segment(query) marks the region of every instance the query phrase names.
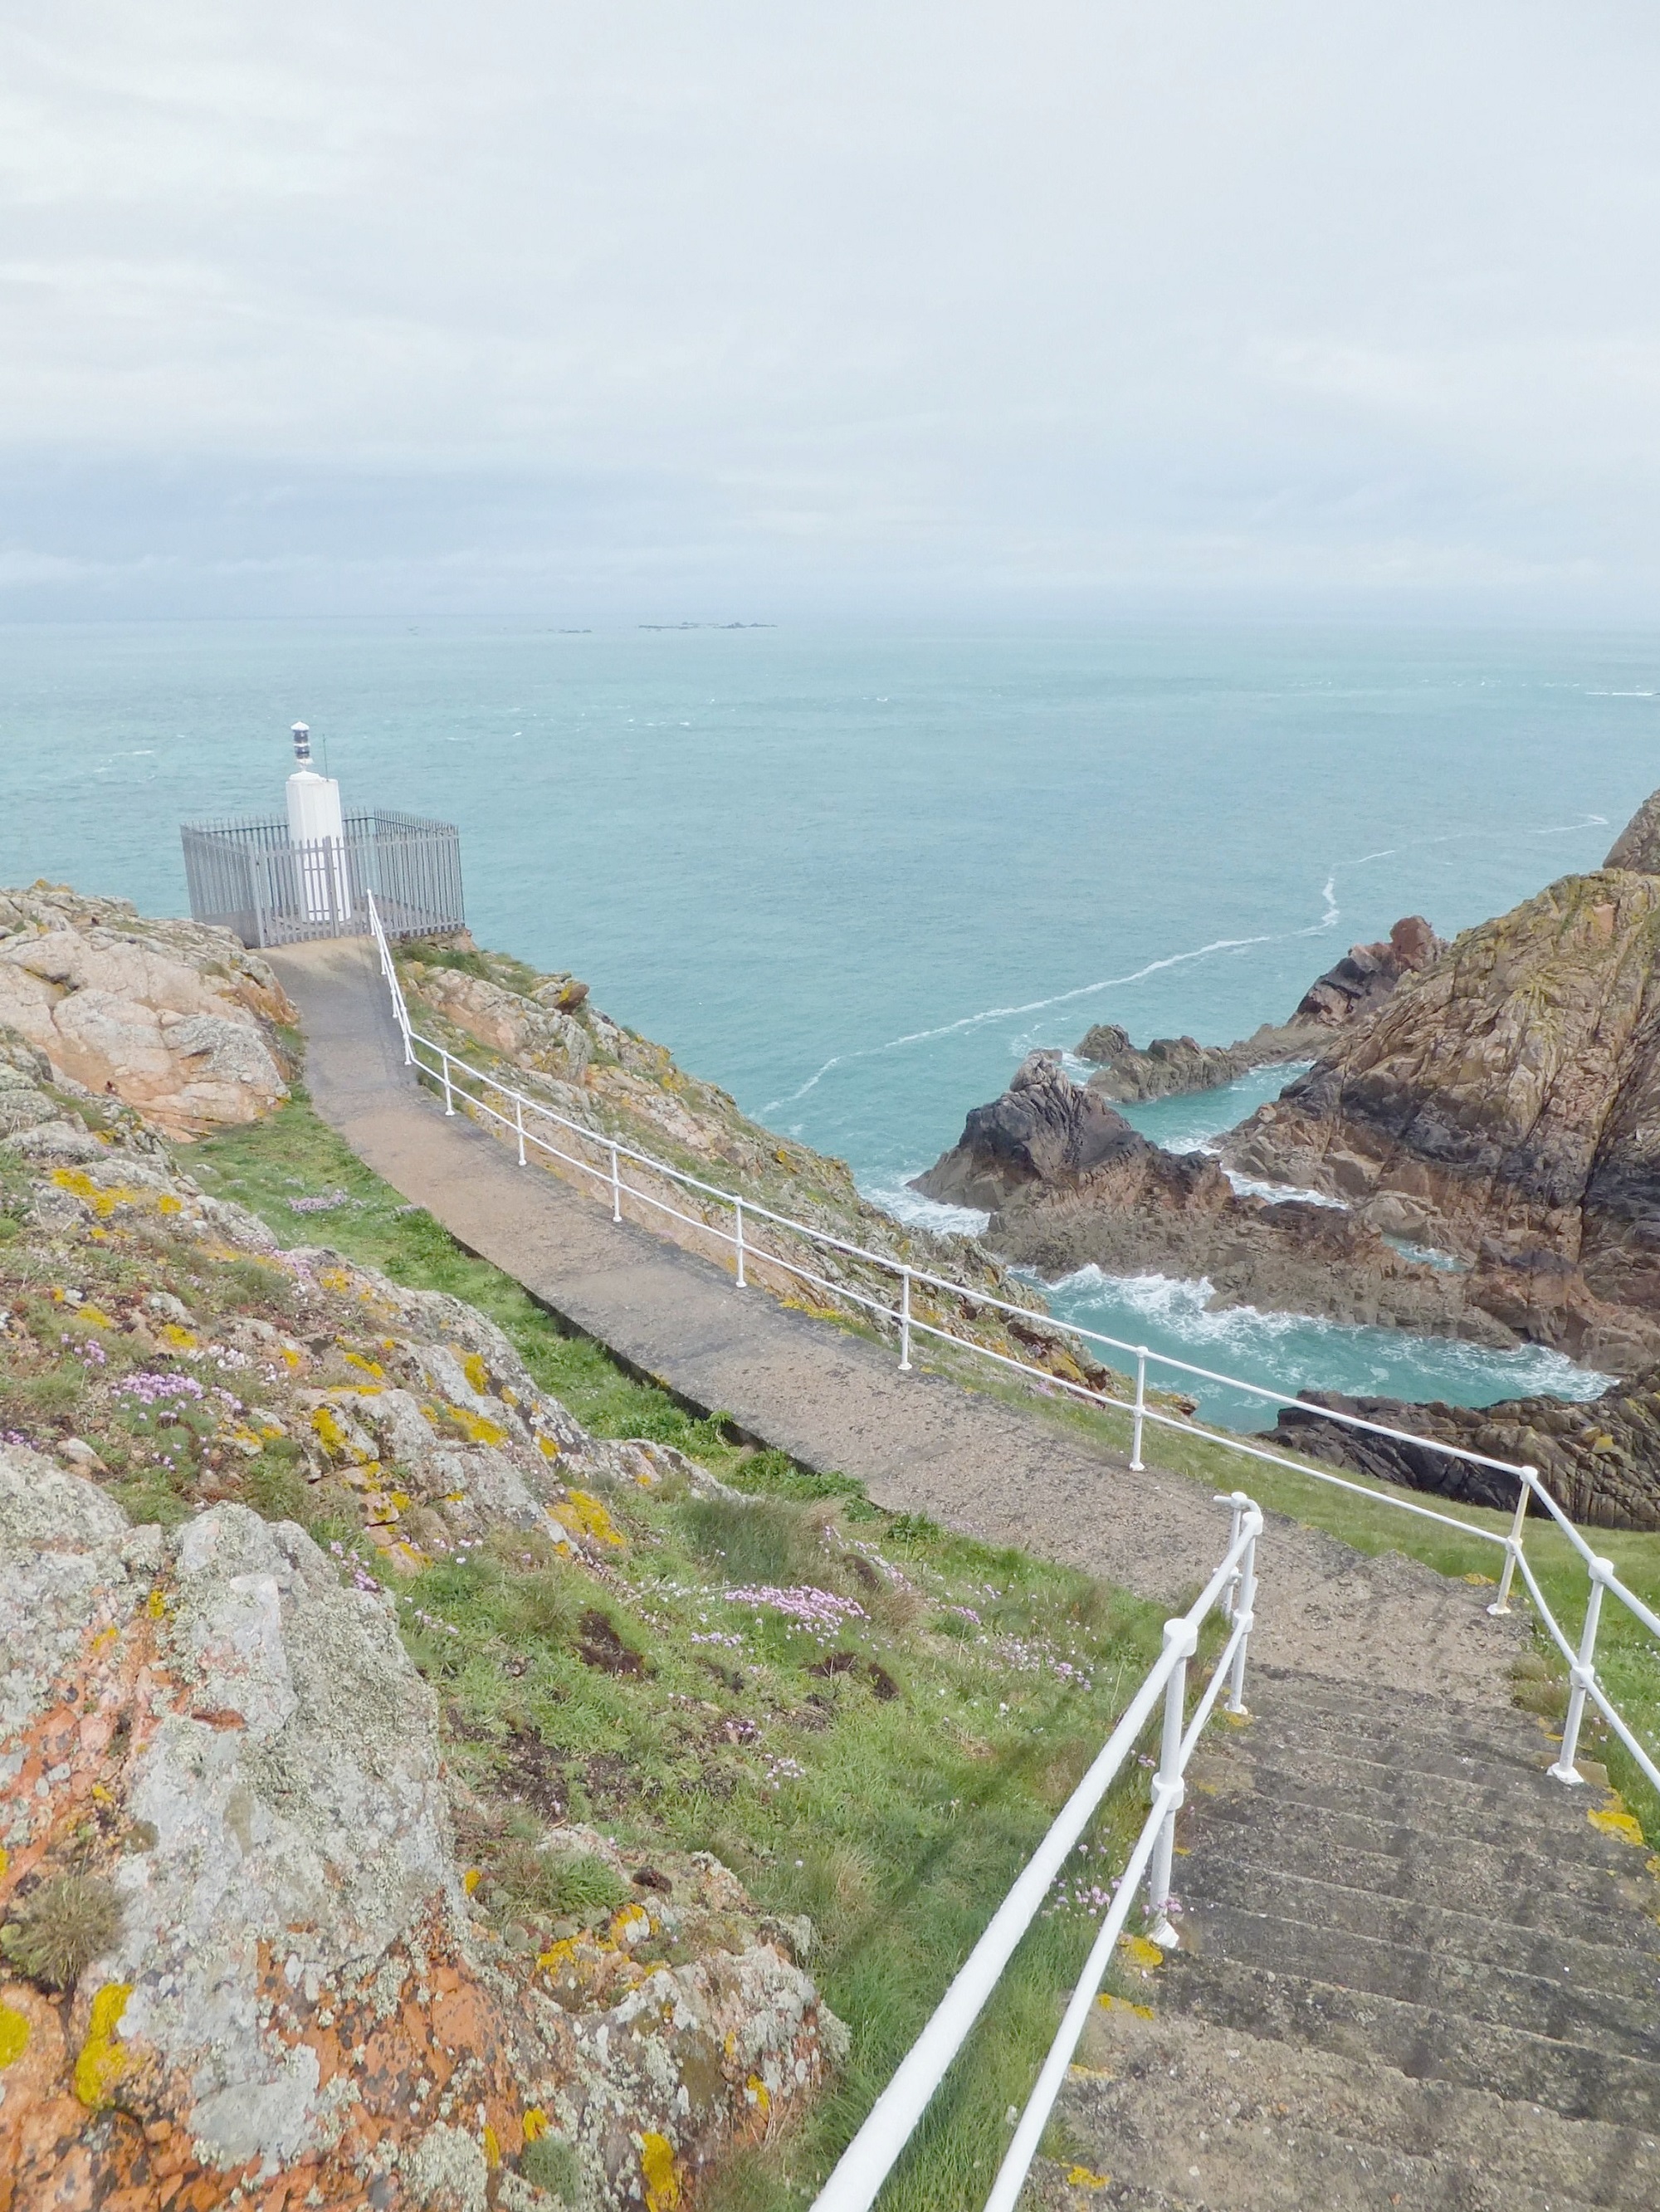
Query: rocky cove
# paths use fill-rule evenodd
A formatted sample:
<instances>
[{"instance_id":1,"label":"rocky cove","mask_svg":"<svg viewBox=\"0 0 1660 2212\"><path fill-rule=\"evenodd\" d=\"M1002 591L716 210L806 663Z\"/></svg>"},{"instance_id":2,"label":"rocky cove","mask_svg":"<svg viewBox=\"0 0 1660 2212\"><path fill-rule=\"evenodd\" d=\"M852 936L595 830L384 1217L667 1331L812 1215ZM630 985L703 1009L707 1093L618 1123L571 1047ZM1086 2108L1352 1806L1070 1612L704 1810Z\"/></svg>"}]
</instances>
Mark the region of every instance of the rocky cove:
<instances>
[{"instance_id":1,"label":"rocky cove","mask_svg":"<svg viewBox=\"0 0 1660 2212\"><path fill-rule=\"evenodd\" d=\"M1001 1098L970 1112L958 1142L916 1184L927 1196L987 1210L988 1247L1051 1281L1091 1264L1110 1274L1204 1278L1217 1307L1242 1306L1452 1337L1493 1348L1545 1346L1620 1378L1602 1402L1557 1407L1549 1457L1584 1516L1616 1525L1660 1526L1660 1474L1645 1436L1645 1382L1659 1357L1660 1087L1660 804L1649 800L1596 872L1566 878L1446 945L1414 917L1382 945L1357 947L1309 993L1287 1024L1227 1048L1164 1039L1139 1052L1120 1030L1094 1030L1079 1048L1097 1070L1078 1083L1053 1052L1030 1057ZM1165 1152L1132 1128L1115 1104L1231 1079L1263 1059L1311 1060L1274 1099L1196 1153ZM1406 1426L1470 1437L1465 1409L1396 1407ZM1485 1433L1516 1437L1540 1431L1540 1400L1532 1413L1494 1406ZM1431 1482L1433 1455L1394 1478Z\"/></svg>"}]
</instances>

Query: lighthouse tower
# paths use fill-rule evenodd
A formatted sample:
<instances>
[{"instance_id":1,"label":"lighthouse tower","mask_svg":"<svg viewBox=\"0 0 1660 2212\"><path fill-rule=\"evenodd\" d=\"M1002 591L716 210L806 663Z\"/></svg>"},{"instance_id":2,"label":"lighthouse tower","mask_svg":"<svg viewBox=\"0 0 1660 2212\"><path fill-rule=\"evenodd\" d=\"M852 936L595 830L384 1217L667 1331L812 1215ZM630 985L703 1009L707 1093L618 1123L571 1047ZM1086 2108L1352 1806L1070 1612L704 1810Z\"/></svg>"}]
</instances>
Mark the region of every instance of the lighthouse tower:
<instances>
[{"instance_id":1,"label":"lighthouse tower","mask_svg":"<svg viewBox=\"0 0 1660 2212\"><path fill-rule=\"evenodd\" d=\"M307 918L313 922L345 920L351 913L350 885L345 849L343 811L338 781L317 773L312 764L309 728L301 721L292 726L295 767L285 787L290 843L295 849Z\"/></svg>"}]
</instances>

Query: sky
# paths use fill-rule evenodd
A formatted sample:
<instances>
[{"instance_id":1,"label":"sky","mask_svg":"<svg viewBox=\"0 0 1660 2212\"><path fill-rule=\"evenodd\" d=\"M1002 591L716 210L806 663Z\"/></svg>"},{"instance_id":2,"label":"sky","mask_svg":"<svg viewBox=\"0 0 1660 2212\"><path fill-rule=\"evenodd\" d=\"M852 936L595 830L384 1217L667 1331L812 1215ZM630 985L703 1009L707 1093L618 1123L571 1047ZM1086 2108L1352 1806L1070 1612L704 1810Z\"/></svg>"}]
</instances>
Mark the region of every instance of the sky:
<instances>
[{"instance_id":1,"label":"sky","mask_svg":"<svg viewBox=\"0 0 1660 2212\"><path fill-rule=\"evenodd\" d=\"M1660 591L1660 15L1643 0L54 0L0 32L0 619L261 614L543 614L554 620L796 620L806 615L1085 616L1189 605L1646 621Z\"/></svg>"}]
</instances>

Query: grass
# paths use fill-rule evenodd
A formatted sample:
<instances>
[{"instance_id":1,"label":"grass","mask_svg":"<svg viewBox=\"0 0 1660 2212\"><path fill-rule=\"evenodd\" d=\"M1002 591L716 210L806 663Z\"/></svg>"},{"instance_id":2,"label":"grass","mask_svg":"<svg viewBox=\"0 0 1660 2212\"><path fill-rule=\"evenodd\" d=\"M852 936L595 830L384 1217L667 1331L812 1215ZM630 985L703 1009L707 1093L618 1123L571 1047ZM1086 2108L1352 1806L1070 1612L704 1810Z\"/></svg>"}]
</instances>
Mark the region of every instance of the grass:
<instances>
[{"instance_id":1,"label":"grass","mask_svg":"<svg viewBox=\"0 0 1660 2212\"><path fill-rule=\"evenodd\" d=\"M856 1482L739 1444L559 1325L510 1279L462 1249L428 1214L407 1208L299 1101L258 1125L203 1141L187 1158L204 1188L250 1206L286 1242L324 1241L413 1286L443 1290L481 1307L509 1334L535 1376L598 1435L647 1437L682 1448L742 1494L739 1498L632 1492L606 1502L623 1545L605 1582L514 1537L433 1566L404 1587L409 1646L444 1704L452 1762L484 1798L526 1757L572 1817L655 1850L714 1850L768 1911L811 1916L818 1940L810 1970L854 2038L851 2060L802 2127L741 2156L706 2196L722 2212L771 2212L809 2196L897 2064L1158 1650L1163 1610L1042 1560L952 1535L920 1516L882 1513ZM1038 1921L884 2198L897 2212L953 2212L982 2201L1006 2139L1003 2112L1023 2100L1093 1935L1098 1903L1072 1898ZM543 1941L613 1905L604 1865L579 1858L549 1871L520 1814L467 1835L482 1874L477 1902ZM1098 1817L1071 1891L1103 1887L1146 1815L1145 1770L1134 1766ZM822 1589L835 1602L814 1626L733 1589ZM319 1215L291 1201L335 1192L343 1200Z\"/></svg>"}]
</instances>

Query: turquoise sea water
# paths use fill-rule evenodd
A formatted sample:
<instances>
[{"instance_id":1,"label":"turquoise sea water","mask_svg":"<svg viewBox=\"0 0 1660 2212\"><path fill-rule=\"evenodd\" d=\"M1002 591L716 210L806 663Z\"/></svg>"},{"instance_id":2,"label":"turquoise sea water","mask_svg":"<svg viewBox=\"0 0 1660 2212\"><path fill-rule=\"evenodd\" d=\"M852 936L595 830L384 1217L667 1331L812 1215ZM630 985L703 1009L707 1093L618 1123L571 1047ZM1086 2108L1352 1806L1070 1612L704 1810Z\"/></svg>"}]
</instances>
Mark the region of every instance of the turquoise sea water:
<instances>
[{"instance_id":1,"label":"turquoise sea water","mask_svg":"<svg viewBox=\"0 0 1660 2212\"><path fill-rule=\"evenodd\" d=\"M587 976L599 1001L781 1129L848 1158L873 1196L909 1211L905 1188L1035 1045L1071 1047L1094 1020L1221 1042L1285 1014L1346 946L1417 910L1448 934L1602 857L1616 828L1660 779L1660 635L1434 633L1266 627L811 633L786 629L570 632L532 625L159 624L0 629L0 881L47 876L181 911L180 819L280 807L291 720L307 719L350 799L443 814L461 823L470 916L478 938ZM1056 1306L1107 1331L1255 1379L1478 1401L1530 1388L1590 1390L1596 1382L1549 1354L1506 1355L1274 1316L1210 1316L1194 1285L1083 1279L1055 1293ZM1161 1141L1195 1142L1279 1087L1274 1076L1207 1101L1163 1102L1136 1116ZM1254 1422L1249 1401L1209 1394L1209 1411Z\"/></svg>"}]
</instances>

